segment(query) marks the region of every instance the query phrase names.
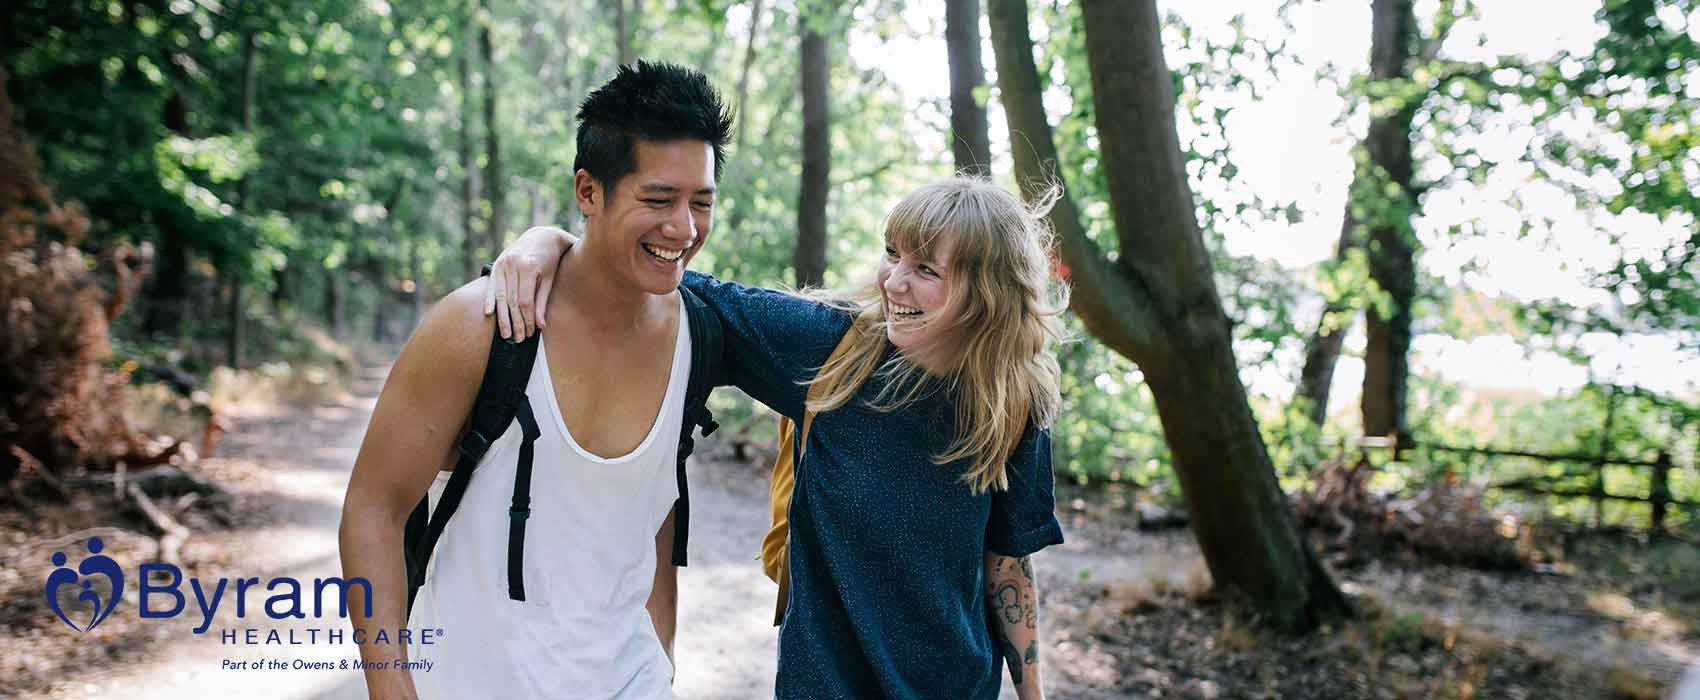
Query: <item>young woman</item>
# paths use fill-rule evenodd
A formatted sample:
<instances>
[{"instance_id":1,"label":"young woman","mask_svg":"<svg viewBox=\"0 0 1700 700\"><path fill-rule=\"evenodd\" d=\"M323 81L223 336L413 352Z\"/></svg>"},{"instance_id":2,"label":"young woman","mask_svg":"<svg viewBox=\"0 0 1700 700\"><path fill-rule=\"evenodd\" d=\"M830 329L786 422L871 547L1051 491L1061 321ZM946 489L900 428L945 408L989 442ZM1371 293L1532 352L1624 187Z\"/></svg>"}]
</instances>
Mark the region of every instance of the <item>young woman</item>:
<instances>
[{"instance_id":1,"label":"young woman","mask_svg":"<svg viewBox=\"0 0 1700 700\"><path fill-rule=\"evenodd\" d=\"M731 384L790 419L800 421L806 408L816 414L796 480L790 511L790 600L781 630L776 696L782 698L997 698L1004 661L1021 699L1041 698L1037 593L1028 556L1063 539L1054 509L1048 428L1058 408L1058 367L1047 346L1060 336L1055 317L1064 305L1053 297L1042 216L1002 189L978 179L960 178L925 186L903 199L886 218L885 249L874 283L848 295L794 294L745 287L689 272L682 281L725 321L724 384ZM528 299L572 240L557 229L533 229L497 261L504 299ZM835 389L808 403L808 385L825 381ZM855 334L847 352L827 361L845 333ZM501 310L524 332L518 308Z\"/></svg>"}]
</instances>

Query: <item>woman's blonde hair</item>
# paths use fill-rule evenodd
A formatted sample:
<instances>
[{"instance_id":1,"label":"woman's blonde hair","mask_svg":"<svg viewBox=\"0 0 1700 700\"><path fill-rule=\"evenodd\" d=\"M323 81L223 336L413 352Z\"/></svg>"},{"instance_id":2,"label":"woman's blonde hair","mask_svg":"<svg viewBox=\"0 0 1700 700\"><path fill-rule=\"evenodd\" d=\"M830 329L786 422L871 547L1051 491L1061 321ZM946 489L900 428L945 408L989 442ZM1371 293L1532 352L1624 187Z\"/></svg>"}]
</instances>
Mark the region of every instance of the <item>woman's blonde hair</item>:
<instances>
[{"instance_id":1,"label":"woman's blonde hair","mask_svg":"<svg viewBox=\"0 0 1700 700\"><path fill-rule=\"evenodd\" d=\"M962 478L977 493L1008 488L1006 463L1030 422L1049 428L1060 404L1058 364L1047 346L1063 337L1057 317L1066 306L1067 288L1051 279L1051 232L1043 217L1058 195L1055 189L1029 207L1013 194L980 178L961 176L924 186L903 198L885 218L885 244L903 253L935 260L940 249L949 252L947 309L961 310L927 354L950 363L939 374L945 389L955 393L957 438L933 460L941 464L969 457L971 465ZM876 371L890 379L870 405L877 410L891 411L913 400L934 384L900 352L882 366L888 320L878 280L849 293L809 292L809 296L853 311L852 346L822 367L813 380L833 389L807 405L816 414L847 404Z\"/></svg>"}]
</instances>

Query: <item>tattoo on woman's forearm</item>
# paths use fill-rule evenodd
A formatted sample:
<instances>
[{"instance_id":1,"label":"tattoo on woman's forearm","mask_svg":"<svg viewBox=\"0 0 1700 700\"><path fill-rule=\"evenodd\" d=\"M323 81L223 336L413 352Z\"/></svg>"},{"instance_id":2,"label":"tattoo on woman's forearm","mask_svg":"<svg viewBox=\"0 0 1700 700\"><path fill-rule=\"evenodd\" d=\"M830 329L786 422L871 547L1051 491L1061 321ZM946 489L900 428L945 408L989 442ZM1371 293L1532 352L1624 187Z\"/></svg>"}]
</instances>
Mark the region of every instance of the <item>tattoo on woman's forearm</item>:
<instances>
[{"instance_id":1,"label":"tattoo on woman's forearm","mask_svg":"<svg viewBox=\"0 0 1700 700\"><path fill-rule=\"evenodd\" d=\"M1015 584L1008 582L1003 582L997 585L989 597L988 602L998 619L1007 624L1019 624L1025 616L1025 612L1020 591Z\"/></svg>"},{"instance_id":2,"label":"tattoo on woman's forearm","mask_svg":"<svg viewBox=\"0 0 1700 700\"><path fill-rule=\"evenodd\" d=\"M1037 639L1038 604L1032 564L1028 557L1016 558L1003 558L997 561L987 581L987 602L994 647L1007 663L1012 682L1019 686L1028 675L1027 668L1039 662L1039 647ZM1014 636L1029 640L1024 651L1014 643ZM1017 626L1024 628L1024 634L1018 635L1011 634Z\"/></svg>"}]
</instances>

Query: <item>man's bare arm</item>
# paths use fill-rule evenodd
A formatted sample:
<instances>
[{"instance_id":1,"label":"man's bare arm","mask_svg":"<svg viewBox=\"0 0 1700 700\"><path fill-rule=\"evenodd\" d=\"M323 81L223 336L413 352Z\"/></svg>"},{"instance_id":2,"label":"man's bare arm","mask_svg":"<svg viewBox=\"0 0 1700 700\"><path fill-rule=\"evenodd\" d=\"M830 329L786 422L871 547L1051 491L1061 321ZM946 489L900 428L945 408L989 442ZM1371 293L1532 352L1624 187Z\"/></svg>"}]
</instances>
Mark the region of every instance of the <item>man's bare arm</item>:
<instances>
[{"instance_id":1,"label":"man's bare arm","mask_svg":"<svg viewBox=\"0 0 1700 700\"><path fill-rule=\"evenodd\" d=\"M655 627L657 635L670 661L674 660L674 643L676 632L677 608L677 568L672 562L675 514L671 510L655 536L656 556L656 570L651 594L645 605Z\"/></svg>"},{"instance_id":2,"label":"man's bare arm","mask_svg":"<svg viewBox=\"0 0 1700 700\"><path fill-rule=\"evenodd\" d=\"M1040 675L1038 632L1039 605L1035 578L1029 557L1013 558L987 552L984 562L987 603L991 613L993 643L1006 660L1011 678L1020 700L1042 700L1043 696Z\"/></svg>"},{"instance_id":3,"label":"man's bare arm","mask_svg":"<svg viewBox=\"0 0 1700 700\"><path fill-rule=\"evenodd\" d=\"M388 375L362 443L346 493L339 532L340 553L344 579L363 578L371 582L371 616L365 616L366 597L359 587L350 587L349 611L354 625L369 642L359 648L362 658L370 662L406 659L406 646L370 644L380 628L393 638L406 621L407 582L402 547L405 521L451 451L473 403L486 363L494 323L481 314L483 280L460 288L435 306L406 345ZM365 670L370 698L413 698L417 696L408 672L390 665L388 670Z\"/></svg>"}]
</instances>

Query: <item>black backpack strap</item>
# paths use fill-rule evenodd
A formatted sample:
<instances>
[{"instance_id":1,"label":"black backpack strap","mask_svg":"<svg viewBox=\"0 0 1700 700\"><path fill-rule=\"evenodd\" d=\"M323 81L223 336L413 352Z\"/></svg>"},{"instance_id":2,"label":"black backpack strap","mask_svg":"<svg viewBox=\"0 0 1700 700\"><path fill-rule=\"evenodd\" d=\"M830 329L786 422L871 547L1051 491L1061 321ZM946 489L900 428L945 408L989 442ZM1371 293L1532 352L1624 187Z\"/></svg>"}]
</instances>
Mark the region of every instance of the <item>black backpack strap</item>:
<instances>
[{"instance_id":1,"label":"black backpack strap","mask_svg":"<svg viewBox=\"0 0 1700 700\"><path fill-rule=\"evenodd\" d=\"M522 401L518 406L516 417L522 428L522 439L514 482L510 516L510 523L508 547L508 574L510 600L526 601L523 577L523 555L526 523L530 513L530 488L534 454L534 444L540 433L528 401Z\"/></svg>"},{"instance_id":2,"label":"black backpack strap","mask_svg":"<svg viewBox=\"0 0 1700 700\"><path fill-rule=\"evenodd\" d=\"M724 330L721 319L703 300L682 284L678 289L683 298L691 341L691 364L685 399L685 405L677 456L676 475L679 497L675 503L675 529L671 562L677 566L686 566L689 529L689 495L685 464L694 447L693 430L700 425L704 438L719 428L707 406L707 399L717 380L722 357Z\"/></svg>"},{"instance_id":3,"label":"black backpack strap","mask_svg":"<svg viewBox=\"0 0 1700 700\"><path fill-rule=\"evenodd\" d=\"M518 343L504 339L495 331L484 374L468 422L468 430L458 443L459 458L434 512L428 508L429 496L423 497L408 519L404 535L404 545L409 588L408 605L409 612L418 590L423 584L426 571L435 546L448 522L456 511L478 464L493 442L505 433L521 406L528 406L525 391L539 346L538 335Z\"/></svg>"}]
</instances>

